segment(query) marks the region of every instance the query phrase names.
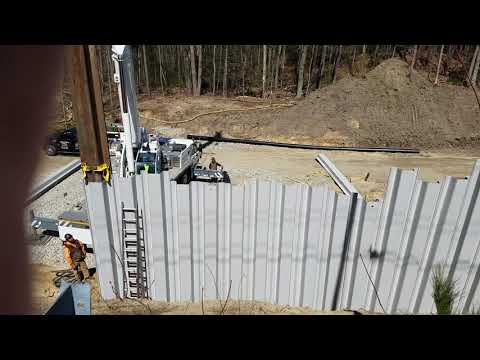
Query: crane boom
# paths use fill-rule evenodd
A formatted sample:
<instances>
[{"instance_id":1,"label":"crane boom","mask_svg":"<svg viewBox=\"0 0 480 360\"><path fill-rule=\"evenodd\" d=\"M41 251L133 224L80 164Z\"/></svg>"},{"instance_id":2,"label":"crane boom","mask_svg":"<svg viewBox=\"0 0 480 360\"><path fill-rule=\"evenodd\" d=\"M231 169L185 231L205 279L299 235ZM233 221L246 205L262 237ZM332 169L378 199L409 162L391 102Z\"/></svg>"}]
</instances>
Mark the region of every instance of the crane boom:
<instances>
[{"instance_id":1,"label":"crane boom","mask_svg":"<svg viewBox=\"0 0 480 360\"><path fill-rule=\"evenodd\" d=\"M131 47L127 45L112 45L112 57L115 69L114 80L117 84L118 88L119 99L125 136L125 153L128 173L131 175L135 173L134 149L140 148L142 141L143 134L139 125L139 116L137 108L136 93L134 82L132 55Z\"/></svg>"}]
</instances>

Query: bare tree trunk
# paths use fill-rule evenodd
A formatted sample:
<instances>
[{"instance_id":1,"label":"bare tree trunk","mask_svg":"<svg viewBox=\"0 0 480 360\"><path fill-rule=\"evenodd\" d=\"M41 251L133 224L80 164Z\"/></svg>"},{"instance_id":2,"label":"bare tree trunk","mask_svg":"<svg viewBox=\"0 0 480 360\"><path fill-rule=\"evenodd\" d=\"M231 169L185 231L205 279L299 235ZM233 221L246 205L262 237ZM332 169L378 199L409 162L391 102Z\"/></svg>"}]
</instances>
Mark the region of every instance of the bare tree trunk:
<instances>
[{"instance_id":1,"label":"bare tree trunk","mask_svg":"<svg viewBox=\"0 0 480 360\"><path fill-rule=\"evenodd\" d=\"M315 57L317 49L316 45L313 45L313 48L311 52L310 62L309 66L308 77L306 93L308 96L310 85L312 68L313 61Z\"/></svg>"},{"instance_id":2,"label":"bare tree trunk","mask_svg":"<svg viewBox=\"0 0 480 360\"><path fill-rule=\"evenodd\" d=\"M394 45L391 58L394 58L396 49L396 45Z\"/></svg>"},{"instance_id":3,"label":"bare tree trunk","mask_svg":"<svg viewBox=\"0 0 480 360\"><path fill-rule=\"evenodd\" d=\"M266 96L265 88L266 80L266 65L267 49L266 45L263 45L263 64L262 83L262 97L265 98Z\"/></svg>"},{"instance_id":4,"label":"bare tree trunk","mask_svg":"<svg viewBox=\"0 0 480 360\"><path fill-rule=\"evenodd\" d=\"M240 52L241 57L242 67L242 96L245 96L245 72L247 56L242 50L242 47L241 50L241 54Z\"/></svg>"},{"instance_id":5,"label":"bare tree trunk","mask_svg":"<svg viewBox=\"0 0 480 360\"><path fill-rule=\"evenodd\" d=\"M216 87L217 91L218 90L220 86L220 82L222 77L220 76L218 76ZM219 53L220 63L223 55L223 47L220 47L220 55ZM220 73L220 68L219 71Z\"/></svg>"},{"instance_id":6,"label":"bare tree trunk","mask_svg":"<svg viewBox=\"0 0 480 360\"><path fill-rule=\"evenodd\" d=\"M160 45L157 46L157 47L159 62L160 81L160 83L161 88L162 96L164 95L164 91L163 76L162 62L161 49Z\"/></svg>"},{"instance_id":7,"label":"bare tree trunk","mask_svg":"<svg viewBox=\"0 0 480 360\"><path fill-rule=\"evenodd\" d=\"M478 44L475 48L474 54L471 61L469 70L468 75L470 79L472 78L475 66L476 60L478 56L479 51L479 47Z\"/></svg>"},{"instance_id":8,"label":"bare tree trunk","mask_svg":"<svg viewBox=\"0 0 480 360\"><path fill-rule=\"evenodd\" d=\"M379 45L376 45L374 52L374 57L373 55L374 61L376 60L379 47Z\"/></svg>"},{"instance_id":9,"label":"bare tree trunk","mask_svg":"<svg viewBox=\"0 0 480 360\"><path fill-rule=\"evenodd\" d=\"M477 54L476 60L476 64L475 64L472 76L471 81L474 86L476 86L477 82L477 80L480 64L480 49Z\"/></svg>"},{"instance_id":10,"label":"bare tree trunk","mask_svg":"<svg viewBox=\"0 0 480 360\"><path fill-rule=\"evenodd\" d=\"M188 89L188 93L193 96L194 95L193 90L194 88L192 84L191 67L191 61L189 65L188 57L189 58L190 56L189 51L185 46L184 50L183 59L184 77L187 89Z\"/></svg>"},{"instance_id":11,"label":"bare tree trunk","mask_svg":"<svg viewBox=\"0 0 480 360\"><path fill-rule=\"evenodd\" d=\"M190 45L190 58L191 66L192 86L192 92L194 96L197 95L197 78L196 71L195 56L194 45Z\"/></svg>"},{"instance_id":12,"label":"bare tree trunk","mask_svg":"<svg viewBox=\"0 0 480 360\"><path fill-rule=\"evenodd\" d=\"M329 54L328 63L331 63L332 56L334 51L334 46L330 47L329 46L329 51L330 49Z\"/></svg>"},{"instance_id":13,"label":"bare tree trunk","mask_svg":"<svg viewBox=\"0 0 480 360\"><path fill-rule=\"evenodd\" d=\"M281 71L280 82L280 87L282 87L283 83L282 77L283 78L285 62L286 58L285 51L286 53L286 46L283 46L282 51Z\"/></svg>"},{"instance_id":14,"label":"bare tree trunk","mask_svg":"<svg viewBox=\"0 0 480 360\"><path fill-rule=\"evenodd\" d=\"M436 75L434 83L434 85L438 85L438 80L440 69L444 47L444 45L441 46L441 48L438 63L437 68Z\"/></svg>"},{"instance_id":15,"label":"bare tree trunk","mask_svg":"<svg viewBox=\"0 0 480 360\"><path fill-rule=\"evenodd\" d=\"M280 59L282 52L282 45L279 45L278 47L276 60L275 69L274 89L276 92L277 88L278 82L279 69Z\"/></svg>"},{"instance_id":16,"label":"bare tree trunk","mask_svg":"<svg viewBox=\"0 0 480 360\"><path fill-rule=\"evenodd\" d=\"M410 77L413 71L416 58L417 51L418 47L418 45L415 45L414 47L414 51L412 59L410 66L409 72L408 76Z\"/></svg>"},{"instance_id":17,"label":"bare tree trunk","mask_svg":"<svg viewBox=\"0 0 480 360\"><path fill-rule=\"evenodd\" d=\"M227 81L228 63L228 45L225 45L225 56L224 65L223 84L223 96L226 97L227 95Z\"/></svg>"},{"instance_id":18,"label":"bare tree trunk","mask_svg":"<svg viewBox=\"0 0 480 360\"><path fill-rule=\"evenodd\" d=\"M197 49L198 65L198 70L197 75L198 73L197 86L197 96L200 96L201 94L202 74L202 45L197 45Z\"/></svg>"},{"instance_id":19,"label":"bare tree trunk","mask_svg":"<svg viewBox=\"0 0 480 360\"><path fill-rule=\"evenodd\" d=\"M362 51L362 55L365 55L366 51L366 45L363 45Z\"/></svg>"},{"instance_id":20,"label":"bare tree trunk","mask_svg":"<svg viewBox=\"0 0 480 360\"><path fill-rule=\"evenodd\" d=\"M297 86L297 91L296 98L298 98L302 97L303 93L303 87L304 69L308 45L302 45L301 50L301 55L300 59L298 75Z\"/></svg>"},{"instance_id":21,"label":"bare tree trunk","mask_svg":"<svg viewBox=\"0 0 480 360\"><path fill-rule=\"evenodd\" d=\"M181 68L181 50L181 45L178 45L177 48L177 68L178 80L179 86L180 86L182 82L181 73L182 73Z\"/></svg>"},{"instance_id":22,"label":"bare tree trunk","mask_svg":"<svg viewBox=\"0 0 480 360\"><path fill-rule=\"evenodd\" d=\"M342 45L340 45L338 49L337 55L336 55L334 63L333 71L332 82L334 82L336 81L337 73L337 68L340 61L342 49Z\"/></svg>"},{"instance_id":23,"label":"bare tree trunk","mask_svg":"<svg viewBox=\"0 0 480 360\"><path fill-rule=\"evenodd\" d=\"M215 59L216 51L216 47L217 46L213 45L213 96L215 96L216 82L215 84L216 72L216 66Z\"/></svg>"},{"instance_id":24,"label":"bare tree trunk","mask_svg":"<svg viewBox=\"0 0 480 360\"><path fill-rule=\"evenodd\" d=\"M149 96L151 95L150 90L149 78L148 69L147 59L146 52L146 46L144 45L142 46L143 54L144 69L145 79L146 83L147 93Z\"/></svg>"},{"instance_id":25,"label":"bare tree trunk","mask_svg":"<svg viewBox=\"0 0 480 360\"><path fill-rule=\"evenodd\" d=\"M273 94L273 90L274 72L274 68L273 59L275 50L273 46L271 46L269 50L269 74L270 92L270 96L274 95Z\"/></svg>"},{"instance_id":26,"label":"bare tree trunk","mask_svg":"<svg viewBox=\"0 0 480 360\"><path fill-rule=\"evenodd\" d=\"M356 52L356 48L354 45L354 49L352 59L352 70L351 72L353 76L354 73L354 68L355 60Z\"/></svg>"},{"instance_id":27,"label":"bare tree trunk","mask_svg":"<svg viewBox=\"0 0 480 360\"><path fill-rule=\"evenodd\" d=\"M323 76L325 61L326 57L327 47L326 45L323 45L322 49L322 53L320 69L318 82L317 87L318 88L320 88L322 76Z\"/></svg>"},{"instance_id":28,"label":"bare tree trunk","mask_svg":"<svg viewBox=\"0 0 480 360\"><path fill-rule=\"evenodd\" d=\"M136 81L137 93L140 94L141 88L141 81L140 77L141 71L141 63L140 58L138 52L138 48L137 48L134 54L134 58L137 64L137 70L136 72L134 68L134 74Z\"/></svg>"}]
</instances>

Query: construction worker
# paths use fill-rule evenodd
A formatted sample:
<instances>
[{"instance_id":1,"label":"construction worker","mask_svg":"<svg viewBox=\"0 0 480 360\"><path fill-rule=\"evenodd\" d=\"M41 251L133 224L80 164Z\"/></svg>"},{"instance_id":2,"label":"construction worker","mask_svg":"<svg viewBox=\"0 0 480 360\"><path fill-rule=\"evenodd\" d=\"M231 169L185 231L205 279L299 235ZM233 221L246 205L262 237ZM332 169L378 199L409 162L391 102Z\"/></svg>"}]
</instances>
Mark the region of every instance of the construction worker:
<instances>
[{"instance_id":1,"label":"construction worker","mask_svg":"<svg viewBox=\"0 0 480 360\"><path fill-rule=\"evenodd\" d=\"M67 262L74 272L75 278L79 281L90 278L88 266L85 262L86 254L86 246L82 242L78 240L73 238L72 234L66 234L63 241L64 251L64 255Z\"/></svg>"},{"instance_id":2,"label":"construction worker","mask_svg":"<svg viewBox=\"0 0 480 360\"><path fill-rule=\"evenodd\" d=\"M212 170L223 170L223 166L220 163L216 162L216 160L213 156L209 165L209 169Z\"/></svg>"}]
</instances>

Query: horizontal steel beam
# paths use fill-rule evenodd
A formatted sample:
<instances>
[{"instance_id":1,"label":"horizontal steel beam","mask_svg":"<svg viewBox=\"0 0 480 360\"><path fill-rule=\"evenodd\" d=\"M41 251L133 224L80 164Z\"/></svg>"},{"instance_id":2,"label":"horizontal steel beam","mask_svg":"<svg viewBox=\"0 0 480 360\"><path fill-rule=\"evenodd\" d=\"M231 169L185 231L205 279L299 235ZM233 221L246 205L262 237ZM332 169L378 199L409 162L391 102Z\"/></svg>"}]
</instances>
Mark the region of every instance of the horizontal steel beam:
<instances>
[{"instance_id":1,"label":"horizontal steel beam","mask_svg":"<svg viewBox=\"0 0 480 360\"><path fill-rule=\"evenodd\" d=\"M35 187L27 200L26 205L31 203L39 198L54 187L73 174L79 170L81 166L80 160L75 160L70 163L52 175L50 176L39 185Z\"/></svg>"},{"instance_id":2,"label":"horizontal steel beam","mask_svg":"<svg viewBox=\"0 0 480 360\"><path fill-rule=\"evenodd\" d=\"M419 153L420 151L416 149L388 147L353 147L331 146L310 145L304 144L281 143L275 142L244 139L227 138L216 136L187 135L187 136L188 139L201 140L216 142L223 142L238 143L256 145L274 146L278 147L295 148L305 149L322 150L348 151L361 152L377 152L400 153Z\"/></svg>"},{"instance_id":3,"label":"horizontal steel beam","mask_svg":"<svg viewBox=\"0 0 480 360\"><path fill-rule=\"evenodd\" d=\"M359 192L348 180L335 166L328 158L328 157L320 153L316 158L319 163L328 173L343 192L345 194L351 196L355 193L358 193L358 197L361 198L361 196Z\"/></svg>"}]
</instances>

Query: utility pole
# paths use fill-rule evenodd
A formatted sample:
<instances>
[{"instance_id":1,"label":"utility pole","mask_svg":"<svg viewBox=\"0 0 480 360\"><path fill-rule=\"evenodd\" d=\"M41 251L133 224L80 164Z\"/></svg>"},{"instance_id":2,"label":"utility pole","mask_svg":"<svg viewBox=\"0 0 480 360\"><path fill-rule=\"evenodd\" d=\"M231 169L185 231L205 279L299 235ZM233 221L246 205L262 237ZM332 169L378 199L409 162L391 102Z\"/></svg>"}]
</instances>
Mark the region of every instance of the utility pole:
<instances>
[{"instance_id":1,"label":"utility pole","mask_svg":"<svg viewBox=\"0 0 480 360\"><path fill-rule=\"evenodd\" d=\"M110 168L109 150L107 141L102 99L95 47L86 45L73 46L71 63L72 67L73 85L73 114L76 120L82 166L86 174L86 182L102 182L102 176L109 176Z\"/></svg>"},{"instance_id":2,"label":"utility pole","mask_svg":"<svg viewBox=\"0 0 480 360\"><path fill-rule=\"evenodd\" d=\"M114 289L119 289L123 291L123 278L115 275L111 264L117 264L112 251L112 244L114 244L112 217L110 213L111 201L109 197L110 163L100 84L95 47L86 45L72 46L71 71L73 78L73 113L76 120L82 165L82 169L86 181L85 192L87 200L90 225L95 252L97 271L101 297L106 300L116 298L117 294Z\"/></svg>"}]
</instances>

